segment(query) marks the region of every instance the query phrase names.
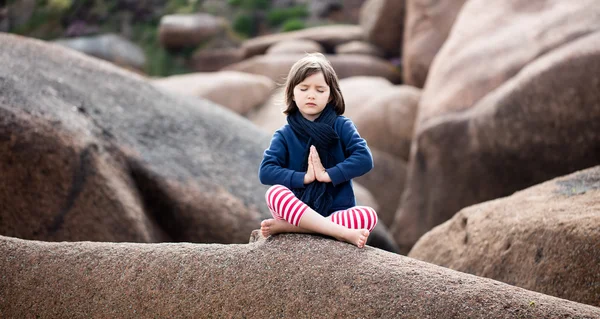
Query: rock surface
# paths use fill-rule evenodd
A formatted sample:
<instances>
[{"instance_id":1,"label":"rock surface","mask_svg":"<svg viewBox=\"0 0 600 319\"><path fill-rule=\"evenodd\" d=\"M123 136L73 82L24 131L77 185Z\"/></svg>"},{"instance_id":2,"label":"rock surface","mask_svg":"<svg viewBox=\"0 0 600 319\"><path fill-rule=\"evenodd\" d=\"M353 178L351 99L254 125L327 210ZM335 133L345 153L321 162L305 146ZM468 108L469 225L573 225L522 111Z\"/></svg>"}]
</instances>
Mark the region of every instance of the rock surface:
<instances>
[{"instance_id":1,"label":"rock surface","mask_svg":"<svg viewBox=\"0 0 600 319\"><path fill-rule=\"evenodd\" d=\"M425 87L422 92L411 150L405 193L392 230L399 245L407 252L422 234L450 218L462 208L481 202L509 195L518 190L582 169L600 164L600 47L600 6L593 5L594 1L562 2L546 0L546 5L525 1L495 3L492 11L488 1L470 0L463 8L446 43L436 58ZM505 28L497 28L497 24L509 17L516 22Z\"/></svg>"},{"instance_id":2,"label":"rock surface","mask_svg":"<svg viewBox=\"0 0 600 319\"><path fill-rule=\"evenodd\" d=\"M388 80L382 77L374 76L353 76L339 81L341 91L344 98L345 106L345 116L353 120L359 120L359 114L366 112L369 107L369 102L373 100L394 88L393 84Z\"/></svg>"},{"instance_id":3,"label":"rock surface","mask_svg":"<svg viewBox=\"0 0 600 319\"><path fill-rule=\"evenodd\" d=\"M53 42L78 51L101 59L109 61L120 66L132 69L141 70L145 67L146 59L144 51L138 46L122 36L115 34L104 34L99 36L83 37L68 39L60 39Z\"/></svg>"},{"instance_id":4,"label":"rock surface","mask_svg":"<svg viewBox=\"0 0 600 319\"><path fill-rule=\"evenodd\" d=\"M516 193L508 197L471 206L462 210L451 219L422 236L408 256L460 271L505 282L512 285L554 296L600 307L600 166L555 179Z\"/></svg>"},{"instance_id":5,"label":"rock surface","mask_svg":"<svg viewBox=\"0 0 600 319\"><path fill-rule=\"evenodd\" d=\"M295 39L293 40L287 40L279 42L274 44L268 48L265 54L267 55L280 54L295 54L312 53L316 52L325 53L325 51L321 45L317 42L312 40L302 39Z\"/></svg>"},{"instance_id":6,"label":"rock surface","mask_svg":"<svg viewBox=\"0 0 600 319\"><path fill-rule=\"evenodd\" d=\"M368 90L377 93L372 97L367 99L363 99L361 106L353 115L354 122L362 137L366 139L370 147L384 151L404 160L408 161L415 123L418 111L419 100L421 94L419 89L410 86L402 85L387 88L378 92L377 90ZM352 102L359 105L358 100Z\"/></svg>"},{"instance_id":7,"label":"rock surface","mask_svg":"<svg viewBox=\"0 0 600 319\"><path fill-rule=\"evenodd\" d=\"M405 161L387 153L376 149L371 149L373 157L374 167L371 171L366 174L354 179L369 190L381 208L377 211L380 221L389 227L393 224L396 212L400 204L406 178L406 168L407 166Z\"/></svg>"},{"instance_id":8,"label":"rock surface","mask_svg":"<svg viewBox=\"0 0 600 319\"><path fill-rule=\"evenodd\" d=\"M147 241L245 242L248 233L259 225L261 217L270 216L263 197L267 187L260 185L256 172L270 138L248 121L232 112L207 101L171 95L157 89L144 78L108 63L56 45L8 34L0 34L0 92L0 165L0 234L30 239L52 240Z\"/></svg>"},{"instance_id":9,"label":"rock surface","mask_svg":"<svg viewBox=\"0 0 600 319\"><path fill-rule=\"evenodd\" d=\"M178 75L152 80L152 83L160 87L175 93L204 98L227 108L239 114L245 114L252 110L266 101L270 96L276 84L270 79L264 76L232 71L221 71L219 72L193 73L189 74Z\"/></svg>"},{"instance_id":10,"label":"rock surface","mask_svg":"<svg viewBox=\"0 0 600 319\"><path fill-rule=\"evenodd\" d=\"M360 26L352 25L333 25L327 26L314 27L301 30L261 36L247 40L241 45L246 51L247 57L264 54L271 45L287 40L301 39L312 40L318 42L329 52L333 52L333 48L337 45L351 41L363 39L363 32Z\"/></svg>"},{"instance_id":11,"label":"rock surface","mask_svg":"<svg viewBox=\"0 0 600 319\"><path fill-rule=\"evenodd\" d=\"M272 135L277 130L287 123L285 114L282 113L286 109L284 101L284 88L280 85L271 95L265 103L247 114L247 117L262 130Z\"/></svg>"},{"instance_id":12,"label":"rock surface","mask_svg":"<svg viewBox=\"0 0 600 319\"><path fill-rule=\"evenodd\" d=\"M159 26L158 35L160 43L164 48L176 48L193 47L198 45L216 35L220 32L224 30L225 23L222 19L208 14L198 13L196 14L180 14L166 15L161 18Z\"/></svg>"},{"instance_id":13,"label":"rock surface","mask_svg":"<svg viewBox=\"0 0 600 319\"><path fill-rule=\"evenodd\" d=\"M241 48L214 48L210 49L204 49L195 51L189 62L190 68L198 72L211 72L218 71L227 66L233 64L243 61L245 57L245 51Z\"/></svg>"},{"instance_id":14,"label":"rock surface","mask_svg":"<svg viewBox=\"0 0 600 319\"><path fill-rule=\"evenodd\" d=\"M384 57L384 53L381 49L374 45L368 42L364 41L354 41L342 44L335 47L335 54L361 54L373 56L378 57Z\"/></svg>"},{"instance_id":15,"label":"rock surface","mask_svg":"<svg viewBox=\"0 0 600 319\"><path fill-rule=\"evenodd\" d=\"M404 29L404 35L402 47L403 79L404 84L411 85L420 88L424 87L431 64L442 46L445 42L448 36L457 16L466 0L425 1L421 0L406 0L406 15Z\"/></svg>"},{"instance_id":16,"label":"rock surface","mask_svg":"<svg viewBox=\"0 0 600 319\"><path fill-rule=\"evenodd\" d=\"M326 55L326 57L331 63L337 74L340 79L356 76L365 76L382 77L393 83L399 83L401 80L401 74L391 63L383 59L364 55ZM280 55L260 55L226 67L224 70L231 70L263 75L268 77L279 84L284 84L287 76L293 64L306 55L302 54L282 54Z\"/></svg>"},{"instance_id":17,"label":"rock surface","mask_svg":"<svg viewBox=\"0 0 600 319\"><path fill-rule=\"evenodd\" d=\"M128 318L153 317L203 317L207 316L241 318L245 317L268 318L350 317L373 318L379 317L452 318L596 318L600 316L599 308L545 295L484 278L458 272L370 247L359 249L348 244L316 236L292 234L262 239L253 233L254 243L241 245L157 244L129 244L84 242L72 243L49 243L0 237L0 268L4 270L0 280L0 310L3 317L86 318L91 316Z\"/></svg>"},{"instance_id":18,"label":"rock surface","mask_svg":"<svg viewBox=\"0 0 600 319\"><path fill-rule=\"evenodd\" d=\"M365 40L374 44L385 51L387 55L397 56L400 52L404 30L405 10L405 1L389 0L367 0L361 8L360 17L360 25L364 31L365 35Z\"/></svg>"}]
</instances>

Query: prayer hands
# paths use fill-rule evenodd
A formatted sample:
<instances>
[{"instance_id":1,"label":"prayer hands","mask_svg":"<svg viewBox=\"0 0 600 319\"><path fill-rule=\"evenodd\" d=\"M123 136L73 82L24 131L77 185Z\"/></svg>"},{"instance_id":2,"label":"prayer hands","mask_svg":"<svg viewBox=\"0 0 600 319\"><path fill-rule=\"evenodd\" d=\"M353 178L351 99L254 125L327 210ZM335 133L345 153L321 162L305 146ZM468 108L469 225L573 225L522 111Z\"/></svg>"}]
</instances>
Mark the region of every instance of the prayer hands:
<instances>
[{"instance_id":1,"label":"prayer hands","mask_svg":"<svg viewBox=\"0 0 600 319\"><path fill-rule=\"evenodd\" d=\"M308 161L308 166L307 171L304 177L304 184L306 185L311 183L316 180L315 176L314 167L313 168L312 158L311 153L312 155L312 145L311 147L311 151L309 152Z\"/></svg>"},{"instance_id":2,"label":"prayer hands","mask_svg":"<svg viewBox=\"0 0 600 319\"><path fill-rule=\"evenodd\" d=\"M318 153L315 146L311 145L310 149L309 162L309 171L312 166L314 173L314 178L318 181L325 183L331 182L331 179L329 175L322 164Z\"/></svg>"}]
</instances>

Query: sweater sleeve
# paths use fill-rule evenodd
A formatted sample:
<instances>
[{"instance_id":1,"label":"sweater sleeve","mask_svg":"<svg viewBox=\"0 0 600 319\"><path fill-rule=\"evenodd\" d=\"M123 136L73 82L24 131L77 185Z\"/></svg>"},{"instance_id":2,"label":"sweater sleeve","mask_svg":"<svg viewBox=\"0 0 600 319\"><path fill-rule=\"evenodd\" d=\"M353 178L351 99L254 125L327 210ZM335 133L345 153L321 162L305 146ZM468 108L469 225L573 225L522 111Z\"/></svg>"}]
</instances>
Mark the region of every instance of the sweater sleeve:
<instances>
[{"instance_id":1,"label":"sweater sleeve","mask_svg":"<svg viewBox=\"0 0 600 319\"><path fill-rule=\"evenodd\" d=\"M342 183L365 174L373 168L373 161L371 152L367 145L366 141L360 136L353 122L349 119L345 119L341 131L340 137L345 147L346 159L335 166L326 170L330 177L334 186L336 186Z\"/></svg>"},{"instance_id":2,"label":"sweater sleeve","mask_svg":"<svg viewBox=\"0 0 600 319\"><path fill-rule=\"evenodd\" d=\"M288 161L288 151L285 139L281 133L278 130L273 136L269 148L264 151L263 159L259 168L259 179L262 184L267 185L282 185L290 189L295 188L305 188L304 179L305 173L286 168Z\"/></svg>"}]
</instances>

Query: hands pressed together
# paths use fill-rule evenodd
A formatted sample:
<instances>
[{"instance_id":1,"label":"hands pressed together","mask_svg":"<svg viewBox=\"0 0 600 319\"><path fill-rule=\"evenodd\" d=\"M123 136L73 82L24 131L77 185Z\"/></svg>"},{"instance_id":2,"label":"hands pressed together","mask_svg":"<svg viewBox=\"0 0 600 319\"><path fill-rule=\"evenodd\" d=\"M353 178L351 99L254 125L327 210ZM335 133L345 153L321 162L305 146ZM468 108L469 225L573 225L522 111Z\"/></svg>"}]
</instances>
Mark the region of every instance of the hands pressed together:
<instances>
[{"instance_id":1,"label":"hands pressed together","mask_svg":"<svg viewBox=\"0 0 600 319\"><path fill-rule=\"evenodd\" d=\"M320 182L327 183L332 181L329 175L322 164L318 153L315 147L311 145L309 154L308 159L308 166L307 171L304 178L304 184L309 184L316 180Z\"/></svg>"}]
</instances>

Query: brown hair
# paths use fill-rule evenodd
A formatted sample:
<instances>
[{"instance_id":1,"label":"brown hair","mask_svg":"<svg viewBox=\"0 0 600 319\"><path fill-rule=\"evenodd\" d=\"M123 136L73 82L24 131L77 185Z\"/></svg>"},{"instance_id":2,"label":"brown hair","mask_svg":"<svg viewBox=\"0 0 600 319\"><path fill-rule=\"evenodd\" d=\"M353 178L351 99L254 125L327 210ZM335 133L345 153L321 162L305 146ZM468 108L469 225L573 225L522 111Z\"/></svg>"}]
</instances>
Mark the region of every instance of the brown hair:
<instances>
[{"instance_id":1,"label":"brown hair","mask_svg":"<svg viewBox=\"0 0 600 319\"><path fill-rule=\"evenodd\" d=\"M294 87L300 83L309 76L321 72L326 82L330 89L330 101L337 115L342 115L345 110L345 103L341 92L337 75L335 71L330 63L322 53L310 53L295 63L291 68L286 80L284 96L284 102L287 107L283 112L286 116L299 110L293 98Z\"/></svg>"}]
</instances>

